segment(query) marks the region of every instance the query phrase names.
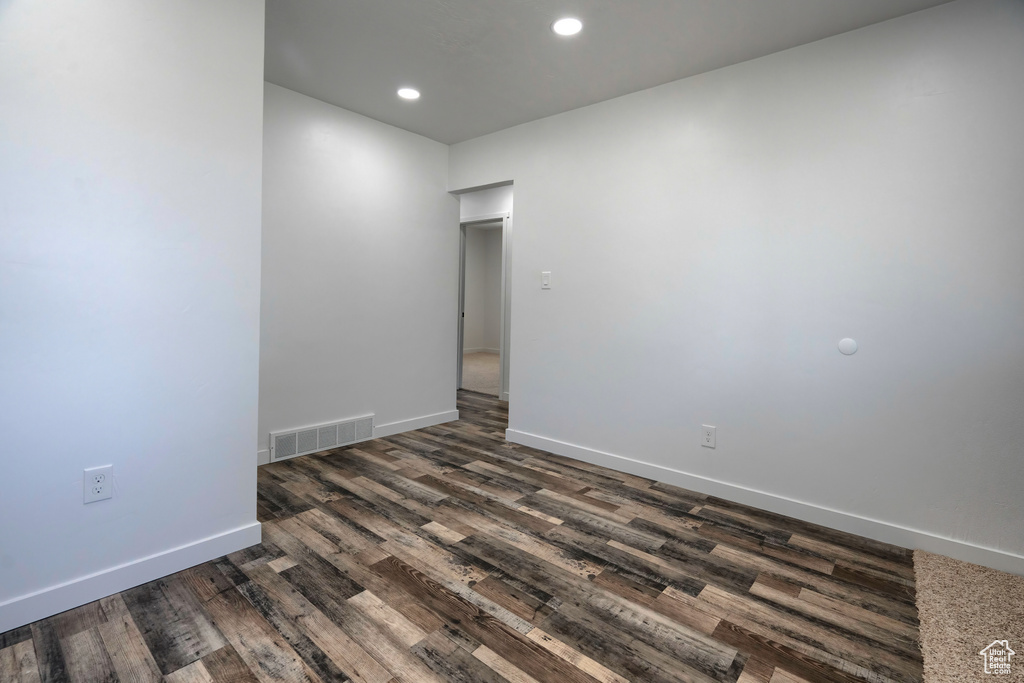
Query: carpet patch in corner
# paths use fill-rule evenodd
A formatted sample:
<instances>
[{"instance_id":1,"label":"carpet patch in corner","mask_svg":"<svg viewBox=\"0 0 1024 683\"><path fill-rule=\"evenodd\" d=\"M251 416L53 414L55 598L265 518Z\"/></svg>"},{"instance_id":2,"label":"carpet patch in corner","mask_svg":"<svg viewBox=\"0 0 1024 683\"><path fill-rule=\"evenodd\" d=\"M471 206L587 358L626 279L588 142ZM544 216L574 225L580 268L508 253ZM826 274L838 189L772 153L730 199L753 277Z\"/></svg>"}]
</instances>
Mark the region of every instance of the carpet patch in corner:
<instances>
[{"instance_id":1,"label":"carpet patch in corner","mask_svg":"<svg viewBox=\"0 0 1024 683\"><path fill-rule=\"evenodd\" d=\"M919 611L921 642L924 659L924 683L983 683L1024 681L1024 577L1014 575L918 550L914 552L917 606ZM1016 653L1009 657L1009 674L985 673L986 663L994 670L1005 670L1006 648Z\"/></svg>"}]
</instances>

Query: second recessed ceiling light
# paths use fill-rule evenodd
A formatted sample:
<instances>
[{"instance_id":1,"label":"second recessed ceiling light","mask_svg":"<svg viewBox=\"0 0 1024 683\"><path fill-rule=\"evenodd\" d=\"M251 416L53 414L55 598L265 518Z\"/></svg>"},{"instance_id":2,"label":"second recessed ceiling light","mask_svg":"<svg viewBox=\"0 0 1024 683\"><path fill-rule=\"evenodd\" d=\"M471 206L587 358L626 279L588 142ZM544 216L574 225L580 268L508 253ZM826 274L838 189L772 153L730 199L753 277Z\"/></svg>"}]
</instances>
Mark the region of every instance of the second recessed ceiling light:
<instances>
[{"instance_id":1,"label":"second recessed ceiling light","mask_svg":"<svg viewBox=\"0 0 1024 683\"><path fill-rule=\"evenodd\" d=\"M418 90L411 88L400 88L397 93L401 98L409 100L415 100L420 97L420 93Z\"/></svg>"},{"instance_id":2,"label":"second recessed ceiling light","mask_svg":"<svg viewBox=\"0 0 1024 683\"><path fill-rule=\"evenodd\" d=\"M558 20L552 25L552 30L557 34L563 36L571 36L580 32L582 28L582 22L578 19L570 17L566 17Z\"/></svg>"}]
</instances>

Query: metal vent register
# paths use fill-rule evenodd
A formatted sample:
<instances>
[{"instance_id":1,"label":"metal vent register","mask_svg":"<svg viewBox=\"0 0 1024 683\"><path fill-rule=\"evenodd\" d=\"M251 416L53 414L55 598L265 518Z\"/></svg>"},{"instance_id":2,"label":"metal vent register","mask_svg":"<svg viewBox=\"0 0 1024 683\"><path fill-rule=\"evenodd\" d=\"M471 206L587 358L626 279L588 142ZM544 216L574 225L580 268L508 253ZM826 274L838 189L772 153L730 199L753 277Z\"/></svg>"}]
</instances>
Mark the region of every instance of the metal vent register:
<instances>
[{"instance_id":1,"label":"metal vent register","mask_svg":"<svg viewBox=\"0 0 1024 683\"><path fill-rule=\"evenodd\" d=\"M270 433L270 458L272 462L372 439L374 415L369 415L341 421Z\"/></svg>"}]
</instances>

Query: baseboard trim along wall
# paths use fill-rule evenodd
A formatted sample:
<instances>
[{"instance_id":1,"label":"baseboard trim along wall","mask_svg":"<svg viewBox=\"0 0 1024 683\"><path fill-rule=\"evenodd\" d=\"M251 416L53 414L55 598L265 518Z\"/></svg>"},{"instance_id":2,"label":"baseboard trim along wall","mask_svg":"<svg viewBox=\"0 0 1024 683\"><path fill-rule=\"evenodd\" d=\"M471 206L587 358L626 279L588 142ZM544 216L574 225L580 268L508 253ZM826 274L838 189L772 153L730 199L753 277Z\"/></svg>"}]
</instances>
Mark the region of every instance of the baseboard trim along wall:
<instances>
[{"instance_id":1,"label":"baseboard trim along wall","mask_svg":"<svg viewBox=\"0 0 1024 683\"><path fill-rule=\"evenodd\" d=\"M261 543L261 524L255 521L244 526L188 544L130 562L4 602L0 606L0 633L10 630L131 588L256 544Z\"/></svg>"},{"instance_id":2,"label":"baseboard trim along wall","mask_svg":"<svg viewBox=\"0 0 1024 683\"><path fill-rule=\"evenodd\" d=\"M684 472L670 468L561 441L513 429L506 429L506 440L512 442L662 482L817 524L880 541L913 549L918 549L1024 576L1024 556L980 546L883 521L871 519Z\"/></svg>"},{"instance_id":3,"label":"baseboard trim along wall","mask_svg":"<svg viewBox=\"0 0 1024 683\"><path fill-rule=\"evenodd\" d=\"M453 410L401 421L380 425L374 425L373 437L378 438L415 430L427 427L458 420L459 416L458 410Z\"/></svg>"}]
</instances>

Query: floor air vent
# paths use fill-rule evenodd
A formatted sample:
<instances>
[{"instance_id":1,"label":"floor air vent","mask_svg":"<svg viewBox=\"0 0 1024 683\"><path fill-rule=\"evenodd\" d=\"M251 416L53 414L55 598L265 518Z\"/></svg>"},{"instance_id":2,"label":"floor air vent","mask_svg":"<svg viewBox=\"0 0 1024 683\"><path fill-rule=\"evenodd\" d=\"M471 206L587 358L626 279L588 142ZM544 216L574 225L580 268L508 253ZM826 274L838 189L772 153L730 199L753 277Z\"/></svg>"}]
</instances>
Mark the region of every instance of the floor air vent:
<instances>
[{"instance_id":1,"label":"floor air vent","mask_svg":"<svg viewBox=\"0 0 1024 683\"><path fill-rule=\"evenodd\" d=\"M373 438L373 415L336 422L311 426L303 428L270 433L271 458L272 462L359 442Z\"/></svg>"}]
</instances>

